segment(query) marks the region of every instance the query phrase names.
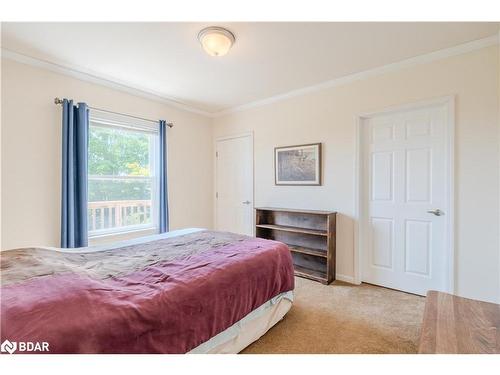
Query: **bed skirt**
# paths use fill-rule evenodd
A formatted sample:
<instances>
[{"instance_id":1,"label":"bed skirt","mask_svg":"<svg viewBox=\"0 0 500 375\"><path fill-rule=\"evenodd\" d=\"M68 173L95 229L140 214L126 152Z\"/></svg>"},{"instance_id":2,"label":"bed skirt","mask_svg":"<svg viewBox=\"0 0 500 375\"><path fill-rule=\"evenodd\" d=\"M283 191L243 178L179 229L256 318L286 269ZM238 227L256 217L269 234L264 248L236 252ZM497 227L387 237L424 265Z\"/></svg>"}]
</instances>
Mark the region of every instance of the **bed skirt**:
<instances>
[{"instance_id":1,"label":"bed skirt","mask_svg":"<svg viewBox=\"0 0 500 375\"><path fill-rule=\"evenodd\" d=\"M191 350L188 354L234 354L238 353L261 337L271 328L281 320L291 308L293 301L293 292L289 291L278 295L251 312L242 319L225 330L199 346Z\"/></svg>"}]
</instances>

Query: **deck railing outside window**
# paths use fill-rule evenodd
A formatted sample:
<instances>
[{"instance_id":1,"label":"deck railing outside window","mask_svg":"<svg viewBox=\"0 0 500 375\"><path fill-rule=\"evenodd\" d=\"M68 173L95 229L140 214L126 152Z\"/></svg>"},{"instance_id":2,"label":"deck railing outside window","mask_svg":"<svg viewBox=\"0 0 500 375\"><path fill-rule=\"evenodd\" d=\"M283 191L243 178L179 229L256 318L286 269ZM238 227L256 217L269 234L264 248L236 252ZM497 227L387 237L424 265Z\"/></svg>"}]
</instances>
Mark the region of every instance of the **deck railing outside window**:
<instances>
[{"instance_id":1,"label":"deck railing outside window","mask_svg":"<svg viewBox=\"0 0 500 375\"><path fill-rule=\"evenodd\" d=\"M100 201L88 203L88 226L89 232L104 231L111 229L117 229L121 228L126 229L129 227L139 226L152 223L151 216L152 209L152 204L151 200L120 200L118 201Z\"/></svg>"}]
</instances>

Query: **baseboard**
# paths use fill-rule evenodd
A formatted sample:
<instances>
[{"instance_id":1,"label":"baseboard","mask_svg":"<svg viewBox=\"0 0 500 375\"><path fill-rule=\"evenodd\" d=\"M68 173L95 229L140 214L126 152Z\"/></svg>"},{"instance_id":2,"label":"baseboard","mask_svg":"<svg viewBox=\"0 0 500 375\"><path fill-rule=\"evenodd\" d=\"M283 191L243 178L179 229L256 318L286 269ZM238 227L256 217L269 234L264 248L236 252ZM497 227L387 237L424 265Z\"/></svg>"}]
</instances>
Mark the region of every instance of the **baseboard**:
<instances>
[{"instance_id":1,"label":"baseboard","mask_svg":"<svg viewBox=\"0 0 500 375\"><path fill-rule=\"evenodd\" d=\"M336 280L358 285L356 284L359 284L355 282L355 278L352 276L343 275L339 274L336 274Z\"/></svg>"}]
</instances>

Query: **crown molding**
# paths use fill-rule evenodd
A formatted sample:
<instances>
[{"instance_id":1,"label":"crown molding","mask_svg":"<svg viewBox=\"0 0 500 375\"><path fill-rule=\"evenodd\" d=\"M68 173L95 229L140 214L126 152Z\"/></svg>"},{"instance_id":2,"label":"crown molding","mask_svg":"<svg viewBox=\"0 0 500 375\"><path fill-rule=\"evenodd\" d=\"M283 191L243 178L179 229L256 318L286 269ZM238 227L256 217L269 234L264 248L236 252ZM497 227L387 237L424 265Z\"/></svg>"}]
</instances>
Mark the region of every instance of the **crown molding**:
<instances>
[{"instance_id":1,"label":"crown molding","mask_svg":"<svg viewBox=\"0 0 500 375\"><path fill-rule=\"evenodd\" d=\"M471 52L499 44L500 32L491 36L433 52L403 60L398 62L385 65L338 78L298 89L264 99L229 108L225 110L213 113L212 117L219 117L267 105L299 96L347 84L348 83L372 77L431 62Z\"/></svg>"},{"instance_id":2,"label":"crown molding","mask_svg":"<svg viewBox=\"0 0 500 375\"><path fill-rule=\"evenodd\" d=\"M1 50L1 56L11 60L32 66L41 68L78 79L84 81L93 83L121 91L130 94L159 102L163 103L176 108L189 112L209 117L213 117L212 113L196 108L172 98L145 88L139 87L110 77L106 77L92 72L85 72L79 68L55 63L16 52L2 47Z\"/></svg>"},{"instance_id":3,"label":"crown molding","mask_svg":"<svg viewBox=\"0 0 500 375\"><path fill-rule=\"evenodd\" d=\"M211 118L219 117L267 105L299 96L343 85L352 82L364 79L439 60L475 51L498 44L500 39L500 32L488 37L418 56L338 78L273 96L216 112L210 112L202 110L181 102L175 99L142 87L135 86L125 82L91 72L85 72L76 67L72 67L58 64L12 51L1 47L2 57L29 65L46 69L58 73L111 88L134 95L166 104L176 108Z\"/></svg>"}]
</instances>

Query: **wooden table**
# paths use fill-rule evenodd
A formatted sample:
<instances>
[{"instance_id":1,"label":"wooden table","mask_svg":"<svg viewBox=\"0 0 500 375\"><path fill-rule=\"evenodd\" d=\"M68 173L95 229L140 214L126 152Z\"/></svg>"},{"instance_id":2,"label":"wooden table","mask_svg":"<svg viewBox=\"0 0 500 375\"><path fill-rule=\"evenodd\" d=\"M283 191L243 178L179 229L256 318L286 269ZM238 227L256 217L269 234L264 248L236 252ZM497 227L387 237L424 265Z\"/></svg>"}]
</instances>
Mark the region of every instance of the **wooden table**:
<instances>
[{"instance_id":1,"label":"wooden table","mask_svg":"<svg viewBox=\"0 0 500 375\"><path fill-rule=\"evenodd\" d=\"M427 295L419 348L419 353L427 354L436 353L446 354L489 353L500 353L500 305L468 299L441 292L429 291Z\"/></svg>"}]
</instances>

